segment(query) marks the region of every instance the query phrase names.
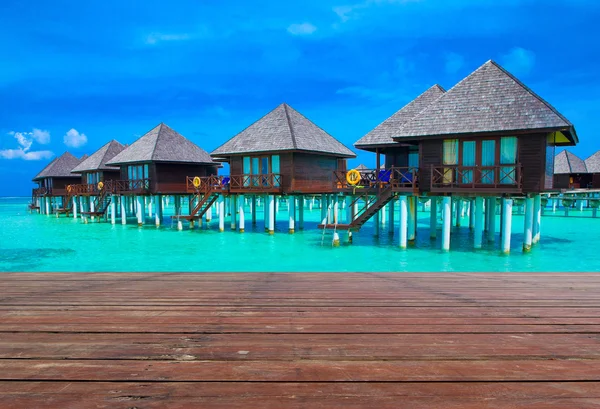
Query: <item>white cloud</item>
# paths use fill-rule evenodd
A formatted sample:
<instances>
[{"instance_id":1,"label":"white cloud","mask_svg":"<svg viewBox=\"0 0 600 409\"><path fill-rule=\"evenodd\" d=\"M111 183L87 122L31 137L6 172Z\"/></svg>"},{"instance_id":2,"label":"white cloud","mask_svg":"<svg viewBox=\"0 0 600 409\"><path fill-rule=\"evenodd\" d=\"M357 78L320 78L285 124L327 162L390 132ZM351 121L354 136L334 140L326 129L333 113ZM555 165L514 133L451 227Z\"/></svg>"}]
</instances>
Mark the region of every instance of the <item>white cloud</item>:
<instances>
[{"instance_id":1,"label":"white cloud","mask_svg":"<svg viewBox=\"0 0 600 409\"><path fill-rule=\"evenodd\" d=\"M7 159L13 159L36 160L47 159L53 156L53 152L47 150L41 151L30 151L34 141L42 144L46 144L50 142L50 133L47 131L34 128L32 132L20 132L12 131L7 133L15 138L20 146L16 149L4 149L0 150L0 158Z\"/></svg>"},{"instance_id":2,"label":"white cloud","mask_svg":"<svg viewBox=\"0 0 600 409\"><path fill-rule=\"evenodd\" d=\"M445 54L445 71L450 74L453 74L459 71L463 67L464 63L464 58L459 54L453 52L449 52Z\"/></svg>"},{"instance_id":3,"label":"white cloud","mask_svg":"<svg viewBox=\"0 0 600 409\"><path fill-rule=\"evenodd\" d=\"M505 69L515 75L526 75L530 73L535 64L535 53L529 50L519 47L515 47L508 53L502 56L501 61Z\"/></svg>"},{"instance_id":4,"label":"white cloud","mask_svg":"<svg viewBox=\"0 0 600 409\"><path fill-rule=\"evenodd\" d=\"M372 6L377 5L397 4L401 4L417 2L422 0L365 0L358 3L350 4L339 6L333 8L334 13L336 13L340 19L343 24L348 21L359 17L358 10L366 9Z\"/></svg>"},{"instance_id":5,"label":"white cloud","mask_svg":"<svg viewBox=\"0 0 600 409\"><path fill-rule=\"evenodd\" d=\"M0 158L7 159L21 159L33 161L36 160L49 159L55 154L51 151L46 150L40 151L29 151L23 148L19 148L17 149L10 149L0 150Z\"/></svg>"},{"instance_id":6,"label":"white cloud","mask_svg":"<svg viewBox=\"0 0 600 409\"><path fill-rule=\"evenodd\" d=\"M87 137L85 134L81 133L74 129L70 129L64 136L63 140L64 140L65 145L75 148L81 147L87 143Z\"/></svg>"},{"instance_id":7,"label":"white cloud","mask_svg":"<svg viewBox=\"0 0 600 409\"><path fill-rule=\"evenodd\" d=\"M154 45L160 42L179 41L190 40L190 35L185 33L179 34L154 33L151 33L146 37L145 42L150 45Z\"/></svg>"},{"instance_id":8,"label":"white cloud","mask_svg":"<svg viewBox=\"0 0 600 409\"><path fill-rule=\"evenodd\" d=\"M293 35L309 35L313 33L317 30L317 27L310 23L306 22L299 24L291 24L287 29L287 31Z\"/></svg>"}]
</instances>

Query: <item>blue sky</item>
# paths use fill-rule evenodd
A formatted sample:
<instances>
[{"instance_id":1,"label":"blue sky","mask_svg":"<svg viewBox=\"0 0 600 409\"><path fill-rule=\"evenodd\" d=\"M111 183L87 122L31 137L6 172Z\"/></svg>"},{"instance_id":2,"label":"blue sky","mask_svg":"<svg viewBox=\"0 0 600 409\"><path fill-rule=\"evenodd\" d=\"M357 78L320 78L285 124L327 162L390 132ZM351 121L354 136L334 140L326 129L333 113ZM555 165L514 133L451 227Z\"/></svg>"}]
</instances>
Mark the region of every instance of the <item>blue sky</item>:
<instances>
[{"instance_id":1,"label":"blue sky","mask_svg":"<svg viewBox=\"0 0 600 409\"><path fill-rule=\"evenodd\" d=\"M544 1L512 0L312 0L284 2L271 0L197 1L26 1L4 0L0 4L0 175L12 174L11 181L0 177L0 195L28 195L32 186L30 179L54 156L68 150L78 156L93 152L111 138L129 144L162 120L209 152L280 103L287 102L348 146L434 83L438 83L447 89L489 59L495 59L574 122L582 143L572 151L585 158L600 148L600 138L596 137L596 121L600 114L600 29L600 2L594 0ZM358 152L360 157L351 164L374 164L374 154Z\"/></svg>"}]
</instances>

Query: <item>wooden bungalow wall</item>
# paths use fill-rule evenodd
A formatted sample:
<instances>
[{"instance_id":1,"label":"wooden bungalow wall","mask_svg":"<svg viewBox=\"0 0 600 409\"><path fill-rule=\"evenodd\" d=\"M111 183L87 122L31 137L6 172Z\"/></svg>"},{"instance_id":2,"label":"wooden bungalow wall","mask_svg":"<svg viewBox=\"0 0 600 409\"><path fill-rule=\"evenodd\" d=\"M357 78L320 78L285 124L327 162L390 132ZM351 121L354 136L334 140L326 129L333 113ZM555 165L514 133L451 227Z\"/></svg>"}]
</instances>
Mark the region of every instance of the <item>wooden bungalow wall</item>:
<instances>
[{"instance_id":1,"label":"wooden bungalow wall","mask_svg":"<svg viewBox=\"0 0 600 409\"><path fill-rule=\"evenodd\" d=\"M192 177L196 176L203 177L217 175L218 170L216 166L192 164L161 163L157 163L150 166L150 172L152 176L152 189L153 193L182 193L186 192L186 177Z\"/></svg>"}]
</instances>

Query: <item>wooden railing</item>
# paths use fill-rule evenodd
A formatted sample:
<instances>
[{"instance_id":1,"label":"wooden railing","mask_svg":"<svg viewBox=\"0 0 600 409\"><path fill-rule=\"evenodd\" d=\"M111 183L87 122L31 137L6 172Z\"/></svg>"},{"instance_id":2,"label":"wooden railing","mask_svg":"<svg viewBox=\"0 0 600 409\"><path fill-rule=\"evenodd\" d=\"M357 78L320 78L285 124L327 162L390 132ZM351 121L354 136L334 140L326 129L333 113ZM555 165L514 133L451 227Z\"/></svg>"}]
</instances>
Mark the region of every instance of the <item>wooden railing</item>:
<instances>
[{"instance_id":1,"label":"wooden railing","mask_svg":"<svg viewBox=\"0 0 600 409\"><path fill-rule=\"evenodd\" d=\"M359 170L360 177L357 185L351 185L347 180L347 175L349 171L334 171L334 188L339 189L351 189L357 187L367 188L385 187L390 186L394 189L399 189L414 190L418 188L419 180L419 172L418 168L412 167L392 167L388 169L371 169Z\"/></svg>"},{"instance_id":2,"label":"wooden railing","mask_svg":"<svg viewBox=\"0 0 600 409\"><path fill-rule=\"evenodd\" d=\"M39 187L41 188L36 188L32 189L32 197L39 197L48 194L48 189L45 187Z\"/></svg>"},{"instance_id":3,"label":"wooden railing","mask_svg":"<svg viewBox=\"0 0 600 409\"><path fill-rule=\"evenodd\" d=\"M224 176L220 176L212 175L214 176L202 177L198 177L200 183L197 187L194 185L194 181L197 177L186 177L186 188L187 192L192 193L197 193L201 192L205 193L211 191L227 191L229 182L229 178Z\"/></svg>"},{"instance_id":4,"label":"wooden railing","mask_svg":"<svg viewBox=\"0 0 600 409\"><path fill-rule=\"evenodd\" d=\"M272 191L281 189L282 185L282 174L269 173L271 174L253 175L230 175L230 190L237 191Z\"/></svg>"},{"instance_id":5,"label":"wooden railing","mask_svg":"<svg viewBox=\"0 0 600 409\"><path fill-rule=\"evenodd\" d=\"M114 180L105 182L104 188L111 192L116 193L146 193L150 190L151 186L151 180L147 178L146 179L130 180Z\"/></svg>"},{"instance_id":6,"label":"wooden railing","mask_svg":"<svg viewBox=\"0 0 600 409\"><path fill-rule=\"evenodd\" d=\"M473 189L474 190L482 189L487 190L520 190L522 187L522 168L521 164L515 164L513 165L479 166L445 165L431 166L431 190Z\"/></svg>"}]
</instances>

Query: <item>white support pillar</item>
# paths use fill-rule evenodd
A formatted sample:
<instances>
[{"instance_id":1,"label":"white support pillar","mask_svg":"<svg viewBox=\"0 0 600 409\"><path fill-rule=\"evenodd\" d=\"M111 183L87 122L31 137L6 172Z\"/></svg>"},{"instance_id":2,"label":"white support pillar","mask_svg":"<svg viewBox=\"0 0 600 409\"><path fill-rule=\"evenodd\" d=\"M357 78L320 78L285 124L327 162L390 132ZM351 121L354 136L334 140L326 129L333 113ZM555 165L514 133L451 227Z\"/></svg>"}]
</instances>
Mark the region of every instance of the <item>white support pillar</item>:
<instances>
[{"instance_id":1,"label":"white support pillar","mask_svg":"<svg viewBox=\"0 0 600 409\"><path fill-rule=\"evenodd\" d=\"M242 234L245 230L245 212L244 214L245 208L245 199L243 195L240 195L238 199L239 224L239 230Z\"/></svg>"},{"instance_id":2,"label":"white support pillar","mask_svg":"<svg viewBox=\"0 0 600 409\"><path fill-rule=\"evenodd\" d=\"M268 198L268 206L269 210L268 215L269 213L268 224L268 230L269 234L274 234L275 230L275 225L276 215L275 217L276 209L276 199L274 195L269 195Z\"/></svg>"},{"instance_id":3,"label":"white support pillar","mask_svg":"<svg viewBox=\"0 0 600 409\"><path fill-rule=\"evenodd\" d=\"M333 222L334 224L338 224L339 222L339 196L337 195L334 196L333 215Z\"/></svg>"},{"instance_id":4,"label":"white support pillar","mask_svg":"<svg viewBox=\"0 0 600 409\"><path fill-rule=\"evenodd\" d=\"M78 215L77 213L78 205L77 200L77 196L73 196L72 201L72 210L73 218L76 219L77 219Z\"/></svg>"},{"instance_id":5,"label":"white support pillar","mask_svg":"<svg viewBox=\"0 0 600 409\"><path fill-rule=\"evenodd\" d=\"M442 203L443 208L442 209L442 250L449 251L450 247L450 236L452 220L451 203L451 197L445 196Z\"/></svg>"},{"instance_id":6,"label":"white support pillar","mask_svg":"<svg viewBox=\"0 0 600 409\"><path fill-rule=\"evenodd\" d=\"M534 197L534 216L533 229L532 236L533 234L532 243L534 244L538 243L540 239L541 215L541 195L537 193Z\"/></svg>"},{"instance_id":7,"label":"white support pillar","mask_svg":"<svg viewBox=\"0 0 600 409\"><path fill-rule=\"evenodd\" d=\"M509 254L510 252L511 239L512 217L512 212L513 200L509 199L503 198L503 202L502 229L502 241L501 246L504 254Z\"/></svg>"},{"instance_id":8,"label":"white support pillar","mask_svg":"<svg viewBox=\"0 0 600 409\"><path fill-rule=\"evenodd\" d=\"M223 194L220 194L218 198L218 206L219 212L218 210L219 218L219 230L220 232L224 232L225 220L225 199Z\"/></svg>"},{"instance_id":9,"label":"white support pillar","mask_svg":"<svg viewBox=\"0 0 600 409\"><path fill-rule=\"evenodd\" d=\"M116 206L118 198L116 195L112 195L111 200L110 206L111 216L111 224L114 225L116 224Z\"/></svg>"},{"instance_id":10,"label":"white support pillar","mask_svg":"<svg viewBox=\"0 0 600 409\"><path fill-rule=\"evenodd\" d=\"M236 195L230 195L230 214L231 212L230 220L230 224L231 230L235 231L237 228L237 218L238 206L237 208L238 200L238 196Z\"/></svg>"},{"instance_id":11,"label":"white support pillar","mask_svg":"<svg viewBox=\"0 0 600 409\"><path fill-rule=\"evenodd\" d=\"M496 222L496 197L495 199L494 197L489 199L490 212L489 213L489 220L487 241L490 242L494 242L495 238L496 228L495 226Z\"/></svg>"},{"instance_id":12,"label":"white support pillar","mask_svg":"<svg viewBox=\"0 0 600 409\"><path fill-rule=\"evenodd\" d=\"M148 217L151 218L153 217L154 203L154 197L152 196L148 197L147 199Z\"/></svg>"},{"instance_id":13,"label":"white support pillar","mask_svg":"<svg viewBox=\"0 0 600 409\"><path fill-rule=\"evenodd\" d=\"M157 195L155 199L155 223L156 227L158 227L162 224L163 220L163 204L162 195Z\"/></svg>"},{"instance_id":14,"label":"white support pillar","mask_svg":"<svg viewBox=\"0 0 600 409\"><path fill-rule=\"evenodd\" d=\"M140 197L138 196L135 197L136 205L136 214L138 225L138 226L142 226L143 222L143 212L142 208L143 208L142 204L140 202Z\"/></svg>"},{"instance_id":15,"label":"white support pillar","mask_svg":"<svg viewBox=\"0 0 600 409\"><path fill-rule=\"evenodd\" d=\"M91 200L91 196L89 199L90 201L90 205L89 203L90 208L90 212L94 212L95 210L95 201ZM93 221L95 220L95 216L92 215L91 218L92 222Z\"/></svg>"},{"instance_id":16,"label":"white support pillar","mask_svg":"<svg viewBox=\"0 0 600 409\"><path fill-rule=\"evenodd\" d=\"M416 239L416 218L417 208L416 197L410 195L408 198L408 241L413 244Z\"/></svg>"},{"instance_id":17,"label":"white support pillar","mask_svg":"<svg viewBox=\"0 0 600 409\"><path fill-rule=\"evenodd\" d=\"M432 239L436 239L437 235L437 198L435 197L431 197L430 200L430 238Z\"/></svg>"},{"instance_id":18,"label":"white support pillar","mask_svg":"<svg viewBox=\"0 0 600 409\"><path fill-rule=\"evenodd\" d=\"M126 199L124 195L123 197L121 194L120 198L121 218L121 223L122 225L126 225L127 221L127 216L125 200Z\"/></svg>"},{"instance_id":19,"label":"white support pillar","mask_svg":"<svg viewBox=\"0 0 600 409\"><path fill-rule=\"evenodd\" d=\"M44 199L45 203L45 214L48 215L51 213L50 208L50 199L49 197L45 197Z\"/></svg>"},{"instance_id":20,"label":"white support pillar","mask_svg":"<svg viewBox=\"0 0 600 409\"><path fill-rule=\"evenodd\" d=\"M298 219L298 226L299 230L304 230L304 214L305 200L304 196L300 196L298 200L299 200Z\"/></svg>"},{"instance_id":21,"label":"white support pillar","mask_svg":"<svg viewBox=\"0 0 600 409\"><path fill-rule=\"evenodd\" d=\"M293 234L295 231L295 196L289 196L288 198L288 202L289 224L289 233Z\"/></svg>"},{"instance_id":22,"label":"white support pillar","mask_svg":"<svg viewBox=\"0 0 600 409\"><path fill-rule=\"evenodd\" d=\"M527 252L531 250L532 242L532 236L534 216L534 200L532 197L528 197L524 200L526 200L525 216L524 223L524 234L523 251Z\"/></svg>"},{"instance_id":23,"label":"white support pillar","mask_svg":"<svg viewBox=\"0 0 600 409\"><path fill-rule=\"evenodd\" d=\"M275 214L278 214L279 210L280 202L280 198L276 196L275 197Z\"/></svg>"},{"instance_id":24,"label":"white support pillar","mask_svg":"<svg viewBox=\"0 0 600 409\"><path fill-rule=\"evenodd\" d=\"M386 205L381 209L380 213L381 221L382 226L385 226L386 222L386 220L388 209L387 205Z\"/></svg>"},{"instance_id":25,"label":"white support pillar","mask_svg":"<svg viewBox=\"0 0 600 409\"><path fill-rule=\"evenodd\" d=\"M556 198L551 199L552 201L552 211L555 212L556 212L556 210L558 199Z\"/></svg>"},{"instance_id":26,"label":"white support pillar","mask_svg":"<svg viewBox=\"0 0 600 409\"><path fill-rule=\"evenodd\" d=\"M213 205L209 206L205 213L206 222L209 223L212 219L212 215Z\"/></svg>"},{"instance_id":27,"label":"white support pillar","mask_svg":"<svg viewBox=\"0 0 600 409\"><path fill-rule=\"evenodd\" d=\"M405 249L407 248L408 236L408 197L402 194L399 198L399 242L400 248Z\"/></svg>"},{"instance_id":28,"label":"white support pillar","mask_svg":"<svg viewBox=\"0 0 600 409\"><path fill-rule=\"evenodd\" d=\"M475 209L473 209L475 214L474 227L474 248L478 249L482 248L482 242L484 222L484 213L483 211L484 201L483 197L476 197L475 202Z\"/></svg>"},{"instance_id":29,"label":"white support pillar","mask_svg":"<svg viewBox=\"0 0 600 409\"><path fill-rule=\"evenodd\" d=\"M315 197L314 195L309 203L309 210L312 211L314 207L315 203Z\"/></svg>"}]
</instances>

